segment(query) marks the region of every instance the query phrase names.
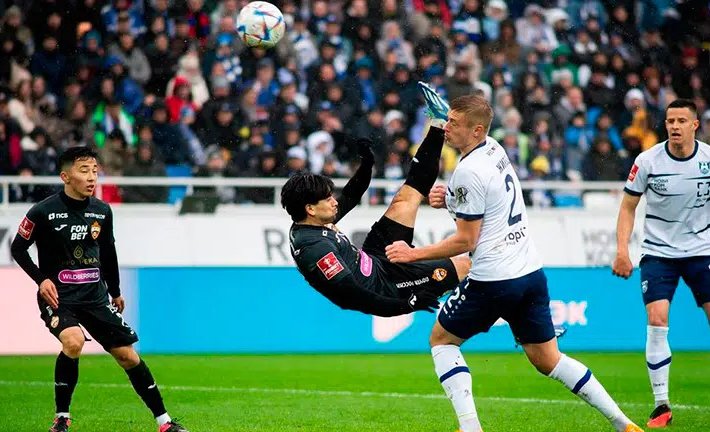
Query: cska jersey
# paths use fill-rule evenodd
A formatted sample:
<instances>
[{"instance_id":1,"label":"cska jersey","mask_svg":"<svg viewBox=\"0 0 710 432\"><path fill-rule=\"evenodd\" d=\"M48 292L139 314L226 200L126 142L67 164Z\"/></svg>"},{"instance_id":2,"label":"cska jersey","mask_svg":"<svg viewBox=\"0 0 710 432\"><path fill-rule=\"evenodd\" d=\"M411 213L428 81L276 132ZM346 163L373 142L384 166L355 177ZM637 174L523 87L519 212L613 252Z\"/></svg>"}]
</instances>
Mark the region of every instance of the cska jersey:
<instances>
[{"instance_id":1,"label":"cska jersey","mask_svg":"<svg viewBox=\"0 0 710 432\"><path fill-rule=\"evenodd\" d=\"M707 202L710 198L710 145L697 141L692 155L684 159L675 158L669 151L667 140L642 153L637 157L626 182L625 192L634 196L646 195L646 213L644 225L644 239L642 245L642 254L668 258L679 258L704 255L710 255L710 206Z\"/></svg>"},{"instance_id":2,"label":"cska jersey","mask_svg":"<svg viewBox=\"0 0 710 432\"><path fill-rule=\"evenodd\" d=\"M478 243L470 254L472 262L469 278L479 281L493 281L513 279L526 275L541 268L541 260L528 231L528 221L520 184L516 174L504 150L494 138L487 137L485 141L461 158L448 183L446 201L448 211L454 219L474 220L483 219Z\"/></svg>"}]
</instances>

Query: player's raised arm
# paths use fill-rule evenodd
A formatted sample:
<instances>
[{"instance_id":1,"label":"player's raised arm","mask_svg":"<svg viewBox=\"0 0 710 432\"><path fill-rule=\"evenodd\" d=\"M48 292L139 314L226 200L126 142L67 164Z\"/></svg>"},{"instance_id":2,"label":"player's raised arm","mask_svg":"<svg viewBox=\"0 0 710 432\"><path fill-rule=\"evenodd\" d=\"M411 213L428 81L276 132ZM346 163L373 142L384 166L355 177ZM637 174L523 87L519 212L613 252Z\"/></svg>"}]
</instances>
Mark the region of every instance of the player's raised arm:
<instances>
[{"instance_id":1,"label":"player's raised arm","mask_svg":"<svg viewBox=\"0 0 710 432\"><path fill-rule=\"evenodd\" d=\"M338 212L334 224L340 220L359 203L363 195L369 187L372 176L372 170L374 163L374 156L371 149L372 142L368 139L364 138L359 138L357 142L358 153L361 159L360 165L355 173L345 186L341 194L337 199L338 205Z\"/></svg>"}]
</instances>

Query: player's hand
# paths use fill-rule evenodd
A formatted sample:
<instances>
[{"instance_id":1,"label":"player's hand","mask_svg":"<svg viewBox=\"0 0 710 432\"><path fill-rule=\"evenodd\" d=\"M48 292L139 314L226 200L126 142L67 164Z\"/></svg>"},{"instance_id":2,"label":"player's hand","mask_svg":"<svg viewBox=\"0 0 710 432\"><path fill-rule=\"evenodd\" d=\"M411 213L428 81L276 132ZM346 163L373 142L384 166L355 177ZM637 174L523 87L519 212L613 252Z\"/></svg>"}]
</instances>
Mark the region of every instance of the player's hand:
<instances>
[{"instance_id":1,"label":"player's hand","mask_svg":"<svg viewBox=\"0 0 710 432\"><path fill-rule=\"evenodd\" d=\"M359 138L356 142L358 155L362 158L362 160L367 162L374 163L375 158L372 150L372 146L373 142L367 138Z\"/></svg>"},{"instance_id":2,"label":"player's hand","mask_svg":"<svg viewBox=\"0 0 710 432\"><path fill-rule=\"evenodd\" d=\"M617 254L612 266L612 273L617 276L626 279L630 277L633 271L633 266L630 259L628 255L623 255Z\"/></svg>"},{"instance_id":3,"label":"player's hand","mask_svg":"<svg viewBox=\"0 0 710 432\"><path fill-rule=\"evenodd\" d=\"M433 208L440 209L446 207L445 196L446 198L446 186L442 185L435 185L430 191L428 197L429 205Z\"/></svg>"},{"instance_id":4,"label":"player's hand","mask_svg":"<svg viewBox=\"0 0 710 432\"><path fill-rule=\"evenodd\" d=\"M45 302L53 309L57 309L59 304L58 293L55 284L49 279L45 279L39 286L39 291L40 295Z\"/></svg>"},{"instance_id":5,"label":"player's hand","mask_svg":"<svg viewBox=\"0 0 710 432\"><path fill-rule=\"evenodd\" d=\"M385 248L386 255L389 260L394 263L408 263L416 261L416 258L414 254L414 249L405 242L400 240L393 243L389 245Z\"/></svg>"},{"instance_id":6,"label":"player's hand","mask_svg":"<svg viewBox=\"0 0 710 432\"><path fill-rule=\"evenodd\" d=\"M118 297L112 299L111 303L117 309L119 313L122 313L125 307L125 301L123 297L122 296L118 296Z\"/></svg>"},{"instance_id":7,"label":"player's hand","mask_svg":"<svg viewBox=\"0 0 710 432\"><path fill-rule=\"evenodd\" d=\"M436 312L439 308L439 302L438 297L434 294L425 290L422 290L417 292L412 293L408 300L409 305L413 311L426 311L432 313Z\"/></svg>"}]
</instances>

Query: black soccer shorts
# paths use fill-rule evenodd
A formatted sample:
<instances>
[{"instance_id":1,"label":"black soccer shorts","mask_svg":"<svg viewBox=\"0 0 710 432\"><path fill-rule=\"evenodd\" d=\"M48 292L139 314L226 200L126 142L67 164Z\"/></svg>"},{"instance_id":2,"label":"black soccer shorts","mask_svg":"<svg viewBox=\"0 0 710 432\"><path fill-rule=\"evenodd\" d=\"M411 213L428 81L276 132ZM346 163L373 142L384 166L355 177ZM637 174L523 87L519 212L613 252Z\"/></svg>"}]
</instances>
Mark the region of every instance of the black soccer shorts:
<instances>
[{"instance_id":1,"label":"black soccer shorts","mask_svg":"<svg viewBox=\"0 0 710 432\"><path fill-rule=\"evenodd\" d=\"M37 295L41 318L50 332L58 339L61 332L68 328L81 325L108 353L113 348L132 345L138 341L138 337L136 333L124 320L122 316L113 305L108 303L101 305L88 304L84 305L65 305L60 302L58 309L54 310L44 301L38 293Z\"/></svg>"},{"instance_id":2,"label":"black soccer shorts","mask_svg":"<svg viewBox=\"0 0 710 432\"><path fill-rule=\"evenodd\" d=\"M455 267L451 259L447 258L443 259L419 261L414 263L398 264L392 263L386 258L385 247L396 241L402 240L411 246L415 229L402 225L384 216L373 225L362 246L362 250L369 254L380 258L386 271L388 280L393 283L402 297L408 297L412 291L426 290L434 293L439 296L456 288L459 282Z\"/></svg>"}]
</instances>

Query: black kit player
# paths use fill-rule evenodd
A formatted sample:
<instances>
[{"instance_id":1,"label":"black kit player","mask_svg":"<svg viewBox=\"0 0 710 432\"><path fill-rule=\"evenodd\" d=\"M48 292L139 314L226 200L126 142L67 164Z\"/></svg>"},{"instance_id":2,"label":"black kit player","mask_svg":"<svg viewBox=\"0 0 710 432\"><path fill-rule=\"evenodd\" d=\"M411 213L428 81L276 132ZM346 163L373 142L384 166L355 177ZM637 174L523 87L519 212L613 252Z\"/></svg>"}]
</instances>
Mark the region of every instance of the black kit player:
<instances>
[{"instance_id":1,"label":"black kit player","mask_svg":"<svg viewBox=\"0 0 710 432\"><path fill-rule=\"evenodd\" d=\"M435 311L438 307L438 298L446 292L455 288L466 275L471 261L465 256L407 264L395 264L387 261L384 247L397 239L412 244L416 214L423 197L428 194L438 175L440 157L444 139L444 130L432 126L415 156L403 186L396 194L382 218L373 225L360 250L334 225L357 205L370 184L374 159L368 140L360 139L358 143L361 165L343 189L339 197L335 199L333 181L324 176L307 173L298 173L291 177L282 188L281 203L294 222L290 230L290 243L292 256L299 270L310 285L340 308L354 310L377 316L396 316L419 310Z\"/></svg>"},{"instance_id":2,"label":"black kit player","mask_svg":"<svg viewBox=\"0 0 710 432\"><path fill-rule=\"evenodd\" d=\"M75 147L67 150L59 159L64 190L34 205L22 221L11 247L12 256L21 267L40 287L37 296L41 317L48 329L63 344L55 365L55 392L56 416L50 432L68 431L71 422L69 410L72 395L78 380L79 359L86 338L80 325L111 354L126 372L135 390L155 416L159 432L188 432L167 414L162 398L149 369L132 346L138 339L137 335L125 322L121 314L125 306L119 285L119 271L113 232L113 215L108 204L92 196L96 186L98 169L96 153L86 147ZM27 249L34 243L37 247L39 267L32 260Z\"/></svg>"}]
</instances>

